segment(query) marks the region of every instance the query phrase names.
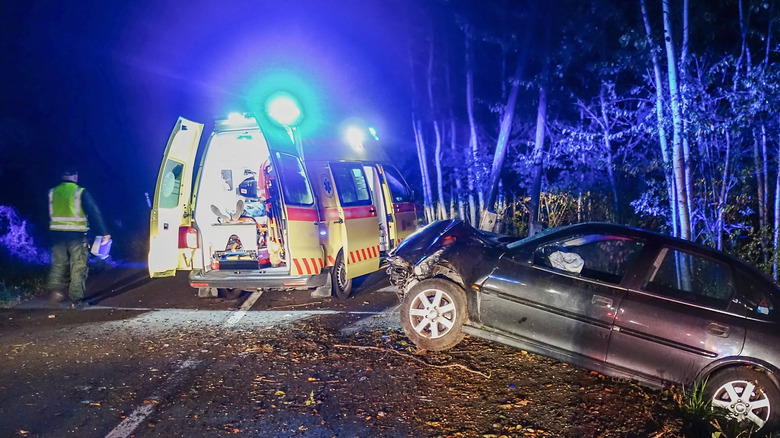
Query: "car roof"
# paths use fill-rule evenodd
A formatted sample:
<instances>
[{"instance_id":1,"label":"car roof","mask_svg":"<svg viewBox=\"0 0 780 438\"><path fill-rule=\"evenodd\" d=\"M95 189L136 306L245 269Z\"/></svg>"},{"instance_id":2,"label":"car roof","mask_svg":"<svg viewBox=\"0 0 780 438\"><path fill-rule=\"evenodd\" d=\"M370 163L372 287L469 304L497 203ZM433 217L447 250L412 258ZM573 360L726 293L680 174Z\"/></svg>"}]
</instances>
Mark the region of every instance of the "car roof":
<instances>
[{"instance_id":1,"label":"car roof","mask_svg":"<svg viewBox=\"0 0 780 438\"><path fill-rule=\"evenodd\" d=\"M518 243L518 246L523 246L537 240L553 240L557 238L575 234L596 233L614 234L633 237L650 242L655 242L702 254L732 264L738 265L750 272L758 272L770 281L774 282L771 278L754 266L735 256L707 245L644 229L624 225L602 222L586 222L547 229Z\"/></svg>"}]
</instances>

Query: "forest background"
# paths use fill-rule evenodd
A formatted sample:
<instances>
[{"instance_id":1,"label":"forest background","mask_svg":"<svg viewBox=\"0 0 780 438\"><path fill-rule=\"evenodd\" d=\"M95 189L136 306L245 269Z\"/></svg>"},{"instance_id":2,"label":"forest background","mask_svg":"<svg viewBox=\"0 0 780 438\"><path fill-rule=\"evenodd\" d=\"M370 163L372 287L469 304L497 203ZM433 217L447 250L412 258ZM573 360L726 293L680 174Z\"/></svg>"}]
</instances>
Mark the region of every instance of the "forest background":
<instances>
[{"instance_id":1,"label":"forest background","mask_svg":"<svg viewBox=\"0 0 780 438\"><path fill-rule=\"evenodd\" d=\"M780 225L780 158L779 33L778 8L769 0L723 0L713 1L641 0L609 3L556 0L548 2L485 4L478 8L458 8L455 1L442 4L451 19L434 27L421 27L413 60L415 106L413 120L427 218L460 217L489 229L496 218L495 231L521 235L543 228L585 221L608 221L644 227L696 241L730 252L759 266L777 278Z\"/></svg>"}]
</instances>

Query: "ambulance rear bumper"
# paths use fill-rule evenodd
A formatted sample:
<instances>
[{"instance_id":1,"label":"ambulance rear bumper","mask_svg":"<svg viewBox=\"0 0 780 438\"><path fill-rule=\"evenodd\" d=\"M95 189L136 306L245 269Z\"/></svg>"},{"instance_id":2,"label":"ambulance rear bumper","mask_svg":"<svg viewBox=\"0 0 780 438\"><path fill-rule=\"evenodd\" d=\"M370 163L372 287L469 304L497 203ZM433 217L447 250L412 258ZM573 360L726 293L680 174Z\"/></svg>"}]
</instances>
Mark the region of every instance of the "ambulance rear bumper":
<instances>
[{"instance_id":1,"label":"ambulance rear bumper","mask_svg":"<svg viewBox=\"0 0 780 438\"><path fill-rule=\"evenodd\" d=\"M270 272L266 270L249 270L245 271L225 270L213 270L206 272L201 269L192 271L189 276L190 286L196 288L236 288L244 290L302 290L319 288L329 284L330 276L330 270L323 270L320 274L291 276L285 272Z\"/></svg>"}]
</instances>

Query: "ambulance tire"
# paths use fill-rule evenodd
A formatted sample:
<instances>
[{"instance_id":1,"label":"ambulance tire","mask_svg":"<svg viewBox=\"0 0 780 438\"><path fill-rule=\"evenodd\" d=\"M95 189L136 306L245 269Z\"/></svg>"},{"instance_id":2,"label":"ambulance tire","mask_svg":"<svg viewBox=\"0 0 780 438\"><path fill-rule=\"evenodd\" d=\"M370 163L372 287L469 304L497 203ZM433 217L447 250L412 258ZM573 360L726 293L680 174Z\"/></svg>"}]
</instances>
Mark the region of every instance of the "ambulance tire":
<instances>
[{"instance_id":1,"label":"ambulance tire","mask_svg":"<svg viewBox=\"0 0 780 438\"><path fill-rule=\"evenodd\" d=\"M347 278L346 263L343 255L343 251L340 251L336 259L335 263L331 272L332 276L332 282L333 296L340 300L345 300L350 296L352 289L352 278Z\"/></svg>"},{"instance_id":2,"label":"ambulance tire","mask_svg":"<svg viewBox=\"0 0 780 438\"><path fill-rule=\"evenodd\" d=\"M243 290L239 288L219 288L218 293L219 297L228 300L235 300L239 298L242 294Z\"/></svg>"}]
</instances>

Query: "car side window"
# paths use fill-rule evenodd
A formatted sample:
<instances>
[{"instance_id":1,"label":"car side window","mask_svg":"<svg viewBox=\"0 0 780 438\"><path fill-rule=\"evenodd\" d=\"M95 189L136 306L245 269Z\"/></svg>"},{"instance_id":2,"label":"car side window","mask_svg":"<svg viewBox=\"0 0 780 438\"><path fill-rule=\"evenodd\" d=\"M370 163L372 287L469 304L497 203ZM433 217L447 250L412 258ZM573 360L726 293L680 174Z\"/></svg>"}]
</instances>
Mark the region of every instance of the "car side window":
<instances>
[{"instance_id":1,"label":"car side window","mask_svg":"<svg viewBox=\"0 0 780 438\"><path fill-rule=\"evenodd\" d=\"M725 309L728 305L734 289L731 273L727 266L718 262L693 254L671 248L665 247L659 253L654 262L649 276L644 285L645 290L660 295L717 308Z\"/></svg>"},{"instance_id":2,"label":"car side window","mask_svg":"<svg viewBox=\"0 0 780 438\"><path fill-rule=\"evenodd\" d=\"M594 234L549 243L539 247L536 251L534 257L535 264L555 269L559 271L613 284L619 284L644 247L643 242L621 236Z\"/></svg>"},{"instance_id":3,"label":"car side window","mask_svg":"<svg viewBox=\"0 0 780 438\"><path fill-rule=\"evenodd\" d=\"M351 206L372 205L368 183L366 177L360 164L344 163L332 163L330 166L338 193L341 205L346 207Z\"/></svg>"},{"instance_id":4,"label":"car side window","mask_svg":"<svg viewBox=\"0 0 780 438\"><path fill-rule=\"evenodd\" d=\"M751 273L741 271L738 276L739 291L739 295L738 299L734 300L734 306L738 305L744 307L748 316L755 318L766 320L777 320L778 315L775 309L776 295L778 288L769 280Z\"/></svg>"}]
</instances>

